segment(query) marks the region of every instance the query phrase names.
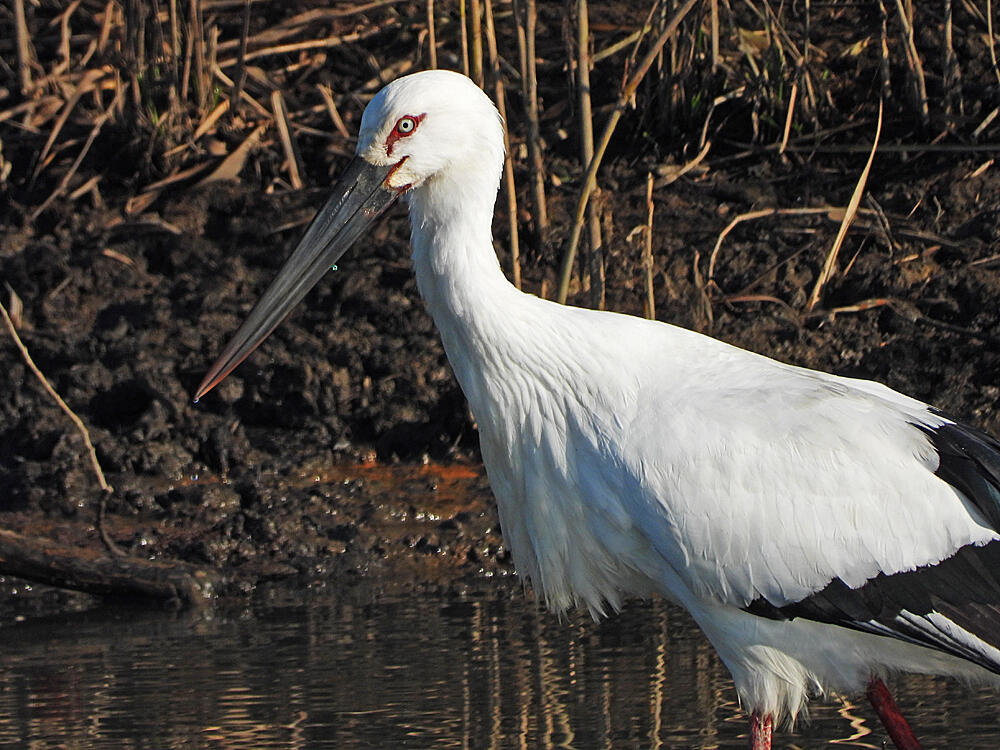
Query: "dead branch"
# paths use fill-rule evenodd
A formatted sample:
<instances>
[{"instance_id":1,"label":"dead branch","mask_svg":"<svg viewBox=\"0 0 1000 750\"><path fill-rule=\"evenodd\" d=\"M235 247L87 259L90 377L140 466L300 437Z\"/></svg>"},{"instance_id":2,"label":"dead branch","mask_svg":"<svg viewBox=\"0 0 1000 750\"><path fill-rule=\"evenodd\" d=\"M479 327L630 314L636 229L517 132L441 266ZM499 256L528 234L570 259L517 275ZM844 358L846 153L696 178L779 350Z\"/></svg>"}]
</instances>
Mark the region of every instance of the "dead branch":
<instances>
[{"instance_id":1,"label":"dead branch","mask_svg":"<svg viewBox=\"0 0 1000 750\"><path fill-rule=\"evenodd\" d=\"M39 583L101 596L149 597L188 606L204 605L222 579L220 572L180 562L164 562L124 556L106 556L96 549L65 545L50 539L28 537L9 530L0 530L0 574L14 576Z\"/></svg>"}]
</instances>

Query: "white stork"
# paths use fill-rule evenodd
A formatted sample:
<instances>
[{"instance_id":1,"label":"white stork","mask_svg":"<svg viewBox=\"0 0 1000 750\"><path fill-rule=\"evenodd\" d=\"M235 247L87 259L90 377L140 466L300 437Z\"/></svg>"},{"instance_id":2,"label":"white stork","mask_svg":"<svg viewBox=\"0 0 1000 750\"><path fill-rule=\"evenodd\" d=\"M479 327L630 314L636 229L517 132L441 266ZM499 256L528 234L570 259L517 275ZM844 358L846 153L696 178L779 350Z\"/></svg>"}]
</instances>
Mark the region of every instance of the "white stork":
<instances>
[{"instance_id":1,"label":"white stork","mask_svg":"<svg viewBox=\"0 0 1000 750\"><path fill-rule=\"evenodd\" d=\"M752 718L751 747L769 748L773 723L794 720L809 694L866 690L899 748L919 747L880 678L895 671L949 675L980 683L1000 685L1000 442L884 385L793 367L662 322L559 305L518 291L505 279L494 252L490 226L504 158L502 123L486 94L456 72L432 71L403 77L384 88L365 109L355 158L277 277L198 388L200 398L252 352L383 210L400 196L409 203L414 272L453 369L477 419L483 458L499 508L502 530L519 570L554 611L585 605L596 618L619 608L626 597L661 594L689 610L730 670L741 702Z\"/></svg>"}]
</instances>

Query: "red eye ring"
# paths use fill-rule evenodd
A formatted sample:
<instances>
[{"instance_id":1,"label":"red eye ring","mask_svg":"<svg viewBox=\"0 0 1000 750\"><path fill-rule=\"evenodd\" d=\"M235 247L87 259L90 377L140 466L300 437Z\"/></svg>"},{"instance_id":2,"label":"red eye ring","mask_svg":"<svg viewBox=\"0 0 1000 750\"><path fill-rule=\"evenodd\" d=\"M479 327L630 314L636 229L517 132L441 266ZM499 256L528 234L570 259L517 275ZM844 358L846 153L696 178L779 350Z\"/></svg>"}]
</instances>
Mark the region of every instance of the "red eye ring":
<instances>
[{"instance_id":1,"label":"red eye ring","mask_svg":"<svg viewBox=\"0 0 1000 750\"><path fill-rule=\"evenodd\" d=\"M399 119L396 124L394 130L401 137L405 137L413 133L419 123L417 118L410 116L404 116Z\"/></svg>"},{"instance_id":2,"label":"red eye ring","mask_svg":"<svg viewBox=\"0 0 1000 750\"><path fill-rule=\"evenodd\" d=\"M393 129L388 135L385 145L387 155L391 156L395 143L399 140L407 137L413 134L418 126L425 116L425 114L421 114L416 116L407 115L399 118L396 123Z\"/></svg>"}]
</instances>

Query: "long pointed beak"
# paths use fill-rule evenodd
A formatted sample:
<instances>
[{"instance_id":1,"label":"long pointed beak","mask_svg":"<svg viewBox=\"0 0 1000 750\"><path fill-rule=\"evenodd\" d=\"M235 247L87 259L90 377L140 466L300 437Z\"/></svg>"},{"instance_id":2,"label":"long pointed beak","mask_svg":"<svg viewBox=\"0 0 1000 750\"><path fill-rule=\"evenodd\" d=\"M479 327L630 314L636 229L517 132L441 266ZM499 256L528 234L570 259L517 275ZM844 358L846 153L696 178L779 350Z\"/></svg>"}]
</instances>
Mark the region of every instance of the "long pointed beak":
<instances>
[{"instance_id":1,"label":"long pointed beak","mask_svg":"<svg viewBox=\"0 0 1000 750\"><path fill-rule=\"evenodd\" d=\"M195 403L220 382L261 344L326 272L364 232L370 224L394 202L400 193L383 183L395 165L377 166L360 157L355 157L340 178L331 197L311 222L303 237L274 280L203 379L194 396Z\"/></svg>"}]
</instances>

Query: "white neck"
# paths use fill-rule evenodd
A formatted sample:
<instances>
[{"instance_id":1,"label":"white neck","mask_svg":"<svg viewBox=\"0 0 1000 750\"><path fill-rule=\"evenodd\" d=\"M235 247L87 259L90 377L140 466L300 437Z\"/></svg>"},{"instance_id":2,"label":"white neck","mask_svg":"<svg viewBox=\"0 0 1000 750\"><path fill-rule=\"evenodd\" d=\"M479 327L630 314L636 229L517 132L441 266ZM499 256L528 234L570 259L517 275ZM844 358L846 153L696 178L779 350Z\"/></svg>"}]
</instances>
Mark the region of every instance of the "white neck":
<instances>
[{"instance_id":1,"label":"white neck","mask_svg":"<svg viewBox=\"0 0 1000 750\"><path fill-rule=\"evenodd\" d=\"M481 176L469 171L451 170L447 173L438 175L414 190L409 196L414 269L421 292L436 320L437 305L459 302L454 296L484 283L507 283L502 274L492 243L492 222L497 186L489 175Z\"/></svg>"},{"instance_id":2,"label":"white neck","mask_svg":"<svg viewBox=\"0 0 1000 750\"><path fill-rule=\"evenodd\" d=\"M610 485L601 510L595 514L576 479L578 462L608 462L604 447L591 440L634 418L635 399L627 392L632 383L601 390L602 375L615 367L615 337L596 335L580 316L582 312L518 292L503 276L492 245L491 224L499 173L492 181L472 168L437 176L412 192L410 202L414 270L421 293L439 330L448 358L476 419L483 459L496 495L503 534L521 573L530 577L542 597L560 611L579 599L596 612L619 605L623 592L646 593L654 589L640 564L620 563L616 551L634 549L631 526L610 519L629 518ZM587 313L592 322L616 330L607 314ZM578 475L593 477L587 466Z\"/></svg>"},{"instance_id":3,"label":"white neck","mask_svg":"<svg viewBox=\"0 0 1000 750\"><path fill-rule=\"evenodd\" d=\"M474 410L482 408L482 370L506 353L506 315L524 296L509 283L502 272L492 244L492 222L499 175L472 169L454 169L436 176L413 191L409 196L414 269L419 289L441 335L449 359L461 385Z\"/></svg>"}]
</instances>

